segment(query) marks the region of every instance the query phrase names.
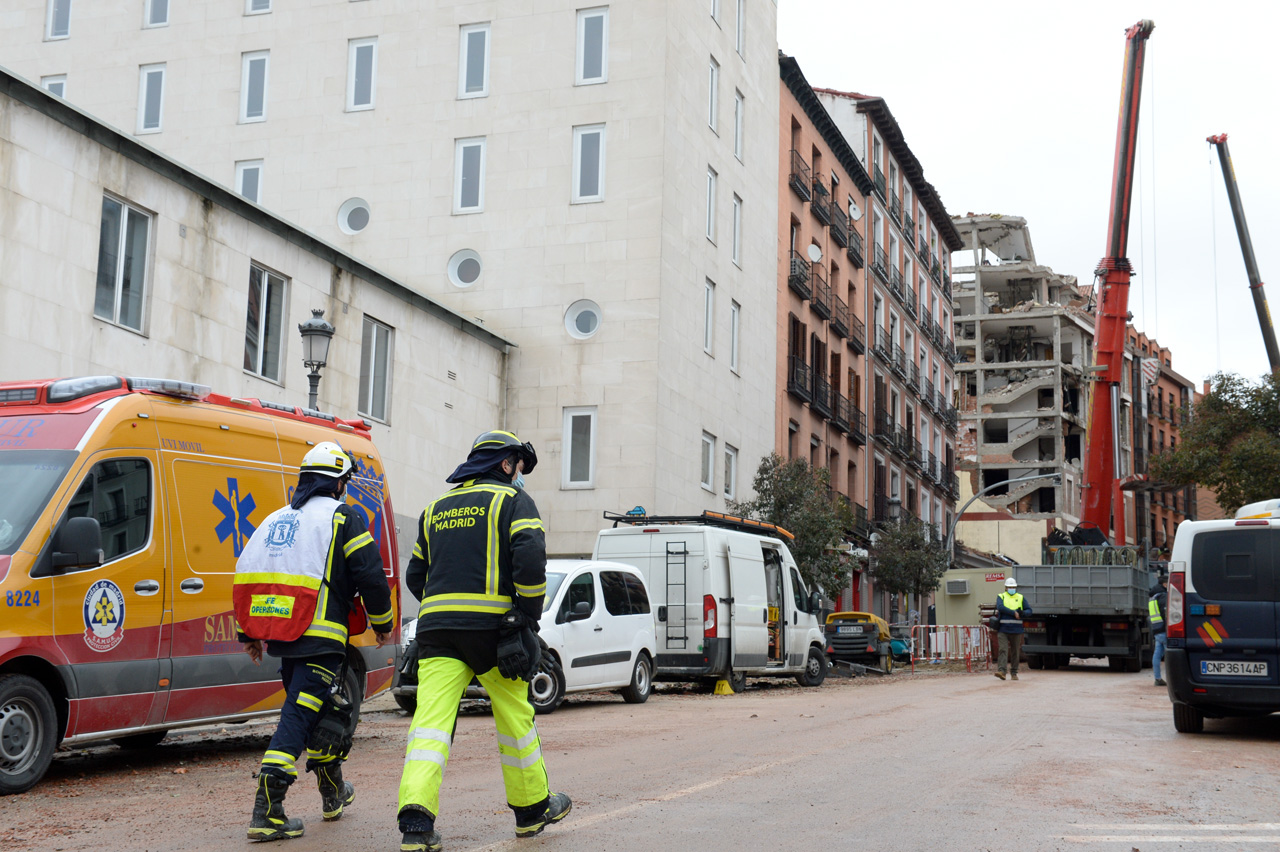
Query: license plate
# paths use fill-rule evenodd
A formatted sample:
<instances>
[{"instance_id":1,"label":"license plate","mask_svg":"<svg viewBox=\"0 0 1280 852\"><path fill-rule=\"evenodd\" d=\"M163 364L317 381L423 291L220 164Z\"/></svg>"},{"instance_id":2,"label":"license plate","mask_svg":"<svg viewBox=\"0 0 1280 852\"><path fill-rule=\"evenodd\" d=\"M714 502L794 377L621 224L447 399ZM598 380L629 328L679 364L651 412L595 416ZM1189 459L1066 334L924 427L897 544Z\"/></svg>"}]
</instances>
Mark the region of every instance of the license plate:
<instances>
[{"instance_id":1,"label":"license plate","mask_svg":"<svg viewBox=\"0 0 1280 852\"><path fill-rule=\"evenodd\" d=\"M1268 673L1268 664L1263 661L1214 661L1202 660L1200 666L1200 674L1211 676L1237 676L1266 677Z\"/></svg>"},{"instance_id":2,"label":"license plate","mask_svg":"<svg viewBox=\"0 0 1280 852\"><path fill-rule=\"evenodd\" d=\"M837 632L840 634L863 634L863 627L860 625L843 625L838 627Z\"/></svg>"}]
</instances>

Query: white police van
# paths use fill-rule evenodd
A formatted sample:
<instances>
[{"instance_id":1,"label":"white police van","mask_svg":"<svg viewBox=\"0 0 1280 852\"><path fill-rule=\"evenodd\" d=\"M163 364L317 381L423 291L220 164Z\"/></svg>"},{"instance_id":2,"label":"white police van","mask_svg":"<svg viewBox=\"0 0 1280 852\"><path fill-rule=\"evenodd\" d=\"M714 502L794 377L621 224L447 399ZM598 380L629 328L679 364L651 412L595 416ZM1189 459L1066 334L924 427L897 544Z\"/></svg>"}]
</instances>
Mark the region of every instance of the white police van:
<instances>
[{"instance_id":1,"label":"white police van","mask_svg":"<svg viewBox=\"0 0 1280 852\"><path fill-rule=\"evenodd\" d=\"M1280 500L1274 499L1246 505L1230 520L1186 521L1179 525L1171 558L1167 611L1168 645L1164 661L1168 693L1173 703L1174 728L1182 733L1202 732L1205 717L1263 715L1280 711Z\"/></svg>"}]
</instances>

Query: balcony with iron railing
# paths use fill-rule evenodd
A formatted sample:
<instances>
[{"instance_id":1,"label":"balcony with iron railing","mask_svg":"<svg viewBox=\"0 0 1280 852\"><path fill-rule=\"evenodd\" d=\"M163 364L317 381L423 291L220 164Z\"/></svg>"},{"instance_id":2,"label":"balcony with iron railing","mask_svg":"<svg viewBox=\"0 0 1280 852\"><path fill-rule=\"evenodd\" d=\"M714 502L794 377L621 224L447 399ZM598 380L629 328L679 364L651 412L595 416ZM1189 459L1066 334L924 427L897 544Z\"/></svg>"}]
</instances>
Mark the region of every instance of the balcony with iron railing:
<instances>
[{"instance_id":1,"label":"balcony with iron railing","mask_svg":"<svg viewBox=\"0 0 1280 852\"><path fill-rule=\"evenodd\" d=\"M952 282L948 273L944 271L943 276L942 289L944 298L949 304L952 300Z\"/></svg>"},{"instance_id":2,"label":"balcony with iron railing","mask_svg":"<svg viewBox=\"0 0 1280 852\"><path fill-rule=\"evenodd\" d=\"M919 325L922 331L931 341L933 338L933 332L931 327L933 323L932 313L922 304L920 307L919 318Z\"/></svg>"},{"instance_id":3,"label":"balcony with iron railing","mask_svg":"<svg viewBox=\"0 0 1280 852\"><path fill-rule=\"evenodd\" d=\"M811 298L810 283L811 273L810 268L812 264L809 260L793 249L789 256L788 287L802 299L807 299Z\"/></svg>"},{"instance_id":4,"label":"balcony with iron railing","mask_svg":"<svg viewBox=\"0 0 1280 852\"><path fill-rule=\"evenodd\" d=\"M927 457L922 443L916 441L911 448L911 454L908 460L911 466L919 470L923 471Z\"/></svg>"},{"instance_id":5,"label":"balcony with iron railing","mask_svg":"<svg viewBox=\"0 0 1280 852\"><path fill-rule=\"evenodd\" d=\"M920 389L920 379L921 377L919 368L915 362L913 361L908 363L907 378L907 384L912 390L918 392Z\"/></svg>"},{"instance_id":6,"label":"balcony with iron railing","mask_svg":"<svg viewBox=\"0 0 1280 852\"><path fill-rule=\"evenodd\" d=\"M831 329L839 338L847 339L849 334L849 310L847 305L841 297L833 294L832 300L833 304L830 317Z\"/></svg>"},{"instance_id":7,"label":"balcony with iron railing","mask_svg":"<svg viewBox=\"0 0 1280 852\"><path fill-rule=\"evenodd\" d=\"M886 184L885 175L878 165L873 165L873 179L875 191L879 194L882 200L886 200Z\"/></svg>"},{"instance_id":8,"label":"balcony with iron railing","mask_svg":"<svg viewBox=\"0 0 1280 852\"><path fill-rule=\"evenodd\" d=\"M812 299L810 305L813 312L824 319L829 318L831 310L832 290L827 278L825 267L820 263L814 263L811 267Z\"/></svg>"},{"instance_id":9,"label":"balcony with iron railing","mask_svg":"<svg viewBox=\"0 0 1280 852\"><path fill-rule=\"evenodd\" d=\"M790 394L803 402L811 402L812 396L812 372L810 368L801 358L794 356L788 356L788 376L787 389Z\"/></svg>"},{"instance_id":10,"label":"balcony with iron railing","mask_svg":"<svg viewBox=\"0 0 1280 852\"><path fill-rule=\"evenodd\" d=\"M933 333L933 339L936 345L940 346L944 346L947 339L945 331L939 323L935 322L932 329Z\"/></svg>"},{"instance_id":11,"label":"balcony with iron railing","mask_svg":"<svg viewBox=\"0 0 1280 852\"><path fill-rule=\"evenodd\" d=\"M811 185L812 179L810 167L797 150L792 149L790 153L790 171L788 183L798 196L805 201L811 201Z\"/></svg>"},{"instance_id":12,"label":"balcony with iron railing","mask_svg":"<svg viewBox=\"0 0 1280 852\"><path fill-rule=\"evenodd\" d=\"M849 239L846 248L846 252L847 256L855 268L863 268L865 263L864 258L864 247L863 240L856 227L856 223L851 222L849 229Z\"/></svg>"},{"instance_id":13,"label":"balcony with iron railing","mask_svg":"<svg viewBox=\"0 0 1280 852\"><path fill-rule=\"evenodd\" d=\"M848 435L857 445L865 445L867 440L867 429L866 416L857 405L851 401L848 422L849 426Z\"/></svg>"},{"instance_id":14,"label":"balcony with iron railing","mask_svg":"<svg viewBox=\"0 0 1280 852\"><path fill-rule=\"evenodd\" d=\"M931 379L925 378L923 381L920 397L923 403L932 410L936 411L936 403L934 387Z\"/></svg>"},{"instance_id":15,"label":"balcony with iron railing","mask_svg":"<svg viewBox=\"0 0 1280 852\"><path fill-rule=\"evenodd\" d=\"M866 349L865 340L865 327L861 319L854 315L850 310L848 314L849 328L849 333L847 342L850 349L859 354L865 354Z\"/></svg>"},{"instance_id":16,"label":"balcony with iron railing","mask_svg":"<svg viewBox=\"0 0 1280 852\"><path fill-rule=\"evenodd\" d=\"M937 283L941 284L941 264L936 254L931 257L930 277Z\"/></svg>"},{"instance_id":17,"label":"balcony with iron railing","mask_svg":"<svg viewBox=\"0 0 1280 852\"><path fill-rule=\"evenodd\" d=\"M936 455L929 450L926 465L926 474L929 479L936 483L940 480L941 476L940 466Z\"/></svg>"},{"instance_id":18,"label":"balcony with iron railing","mask_svg":"<svg viewBox=\"0 0 1280 852\"><path fill-rule=\"evenodd\" d=\"M874 438L886 446L892 448L895 440L896 424L884 409L877 409L874 418Z\"/></svg>"},{"instance_id":19,"label":"balcony with iron railing","mask_svg":"<svg viewBox=\"0 0 1280 852\"><path fill-rule=\"evenodd\" d=\"M902 209L900 200L896 192L890 187L889 194L890 197L889 202L890 215L895 224L901 227L902 223Z\"/></svg>"},{"instance_id":20,"label":"balcony with iron railing","mask_svg":"<svg viewBox=\"0 0 1280 852\"><path fill-rule=\"evenodd\" d=\"M887 363L891 363L893 356L893 346L888 333L883 327L877 326L874 331L873 350L874 354Z\"/></svg>"},{"instance_id":21,"label":"balcony with iron railing","mask_svg":"<svg viewBox=\"0 0 1280 852\"><path fill-rule=\"evenodd\" d=\"M883 247L879 245L874 245L873 257L871 265L872 270L883 283L888 284L889 280L889 262L887 254Z\"/></svg>"},{"instance_id":22,"label":"balcony with iron railing","mask_svg":"<svg viewBox=\"0 0 1280 852\"><path fill-rule=\"evenodd\" d=\"M880 492L873 494L872 509L873 514L872 521L873 524L882 524L894 519L896 519L896 511L893 518L890 517L890 502L887 494Z\"/></svg>"},{"instance_id":23,"label":"balcony with iron railing","mask_svg":"<svg viewBox=\"0 0 1280 852\"><path fill-rule=\"evenodd\" d=\"M832 207L830 193L821 179L815 178L812 183L812 193L811 211L818 219L826 225L830 225L832 221L831 212Z\"/></svg>"},{"instance_id":24,"label":"balcony with iron railing","mask_svg":"<svg viewBox=\"0 0 1280 852\"><path fill-rule=\"evenodd\" d=\"M853 517L853 533L858 536L864 539L868 538L871 532L871 527L868 516L867 508L860 504L852 503Z\"/></svg>"},{"instance_id":25,"label":"balcony with iron railing","mask_svg":"<svg viewBox=\"0 0 1280 852\"><path fill-rule=\"evenodd\" d=\"M836 429L843 433L847 433L849 429L850 400L835 390L832 395L833 396L832 415L831 420Z\"/></svg>"},{"instance_id":26,"label":"balcony with iron railing","mask_svg":"<svg viewBox=\"0 0 1280 852\"><path fill-rule=\"evenodd\" d=\"M903 299L903 307L908 317L914 322L917 318L916 310L917 306L916 294L910 280L904 276L903 285L904 294Z\"/></svg>"},{"instance_id":27,"label":"balcony with iron railing","mask_svg":"<svg viewBox=\"0 0 1280 852\"><path fill-rule=\"evenodd\" d=\"M894 341L892 344L892 358L890 362L890 369L901 378L905 379L906 375L907 359L905 350Z\"/></svg>"},{"instance_id":28,"label":"balcony with iron railing","mask_svg":"<svg viewBox=\"0 0 1280 852\"><path fill-rule=\"evenodd\" d=\"M830 232L833 241L842 248L848 245L849 220L847 215L842 211L838 204L833 204L831 213Z\"/></svg>"},{"instance_id":29,"label":"balcony with iron railing","mask_svg":"<svg viewBox=\"0 0 1280 852\"><path fill-rule=\"evenodd\" d=\"M895 454L904 460L909 458L911 445L914 443L910 434L904 426L897 426L893 438L893 444L892 448Z\"/></svg>"},{"instance_id":30,"label":"balcony with iron railing","mask_svg":"<svg viewBox=\"0 0 1280 852\"><path fill-rule=\"evenodd\" d=\"M889 273L889 288L891 293L900 303L904 303L903 279L900 270L893 266Z\"/></svg>"},{"instance_id":31,"label":"balcony with iron railing","mask_svg":"<svg viewBox=\"0 0 1280 852\"><path fill-rule=\"evenodd\" d=\"M815 369L813 373L812 396L810 403L811 410L826 419L831 419L833 412L832 387L820 370Z\"/></svg>"},{"instance_id":32,"label":"balcony with iron railing","mask_svg":"<svg viewBox=\"0 0 1280 852\"><path fill-rule=\"evenodd\" d=\"M915 242L916 237L915 230L915 225L910 212L905 212L903 223L903 234L907 243L914 251L916 247Z\"/></svg>"}]
</instances>

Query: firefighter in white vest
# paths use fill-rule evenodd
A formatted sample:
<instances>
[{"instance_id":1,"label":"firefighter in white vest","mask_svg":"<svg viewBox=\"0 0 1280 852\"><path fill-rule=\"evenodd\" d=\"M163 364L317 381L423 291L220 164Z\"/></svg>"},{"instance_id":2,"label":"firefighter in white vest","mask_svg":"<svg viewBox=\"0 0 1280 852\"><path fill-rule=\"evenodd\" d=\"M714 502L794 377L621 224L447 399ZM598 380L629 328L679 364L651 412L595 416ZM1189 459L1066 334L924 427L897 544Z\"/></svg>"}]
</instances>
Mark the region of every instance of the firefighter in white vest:
<instances>
[{"instance_id":1,"label":"firefighter in white vest","mask_svg":"<svg viewBox=\"0 0 1280 852\"><path fill-rule=\"evenodd\" d=\"M310 747L313 733L346 660L350 619L358 593L380 646L390 640L394 620L390 590L378 549L362 513L341 502L354 465L338 444L324 441L308 451L301 463L298 484L290 504L272 513L257 528L238 559L233 597L240 640L256 664L267 654L281 659L280 672L286 695L278 726L261 763L248 837L251 841L268 841L302 836L303 821L286 817L282 801L297 776L297 761L307 753L307 770L316 772L324 821L337 820L354 798L354 787L342 779L341 764L347 755Z\"/></svg>"},{"instance_id":2,"label":"firefighter in white vest","mask_svg":"<svg viewBox=\"0 0 1280 852\"><path fill-rule=\"evenodd\" d=\"M516 838L531 838L570 813L570 797L551 792L527 687L541 657L536 632L546 591L544 527L532 498L523 490L523 473L531 472L538 461L534 448L509 432L496 430L478 436L467 459L446 480L456 486L428 505L420 518L417 541L405 575L407 588L421 601L417 633L420 655L417 706L411 725L399 797L399 823L402 852L438 852L444 845L434 823L440 812L439 793L452 744L460 696L474 675L486 689L491 701L507 803L516 818Z\"/></svg>"}]
</instances>

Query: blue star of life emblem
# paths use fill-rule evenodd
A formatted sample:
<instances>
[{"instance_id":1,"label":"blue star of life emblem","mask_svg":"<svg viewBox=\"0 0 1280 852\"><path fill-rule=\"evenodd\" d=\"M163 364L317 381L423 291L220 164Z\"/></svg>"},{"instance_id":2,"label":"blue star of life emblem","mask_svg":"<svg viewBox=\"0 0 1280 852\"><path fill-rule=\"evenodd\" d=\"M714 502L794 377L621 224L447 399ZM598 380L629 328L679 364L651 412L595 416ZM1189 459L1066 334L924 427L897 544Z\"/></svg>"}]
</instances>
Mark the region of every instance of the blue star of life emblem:
<instances>
[{"instance_id":1,"label":"blue star of life emblem","mask_svg":"<svg viewBox=\"0 0 1280 852\"><path fill-rule=\"evenodd\" d=\"M256 529L255 525L249 520L249 516L256 508L256 503L251 493L240 496L237 479L228 477L226 496L216 489L212 502L215 508L222 513L222 519L214 529L220 543L231 537L234 556L239 557L245 545Z\"/></svg>"}]
</instances>

